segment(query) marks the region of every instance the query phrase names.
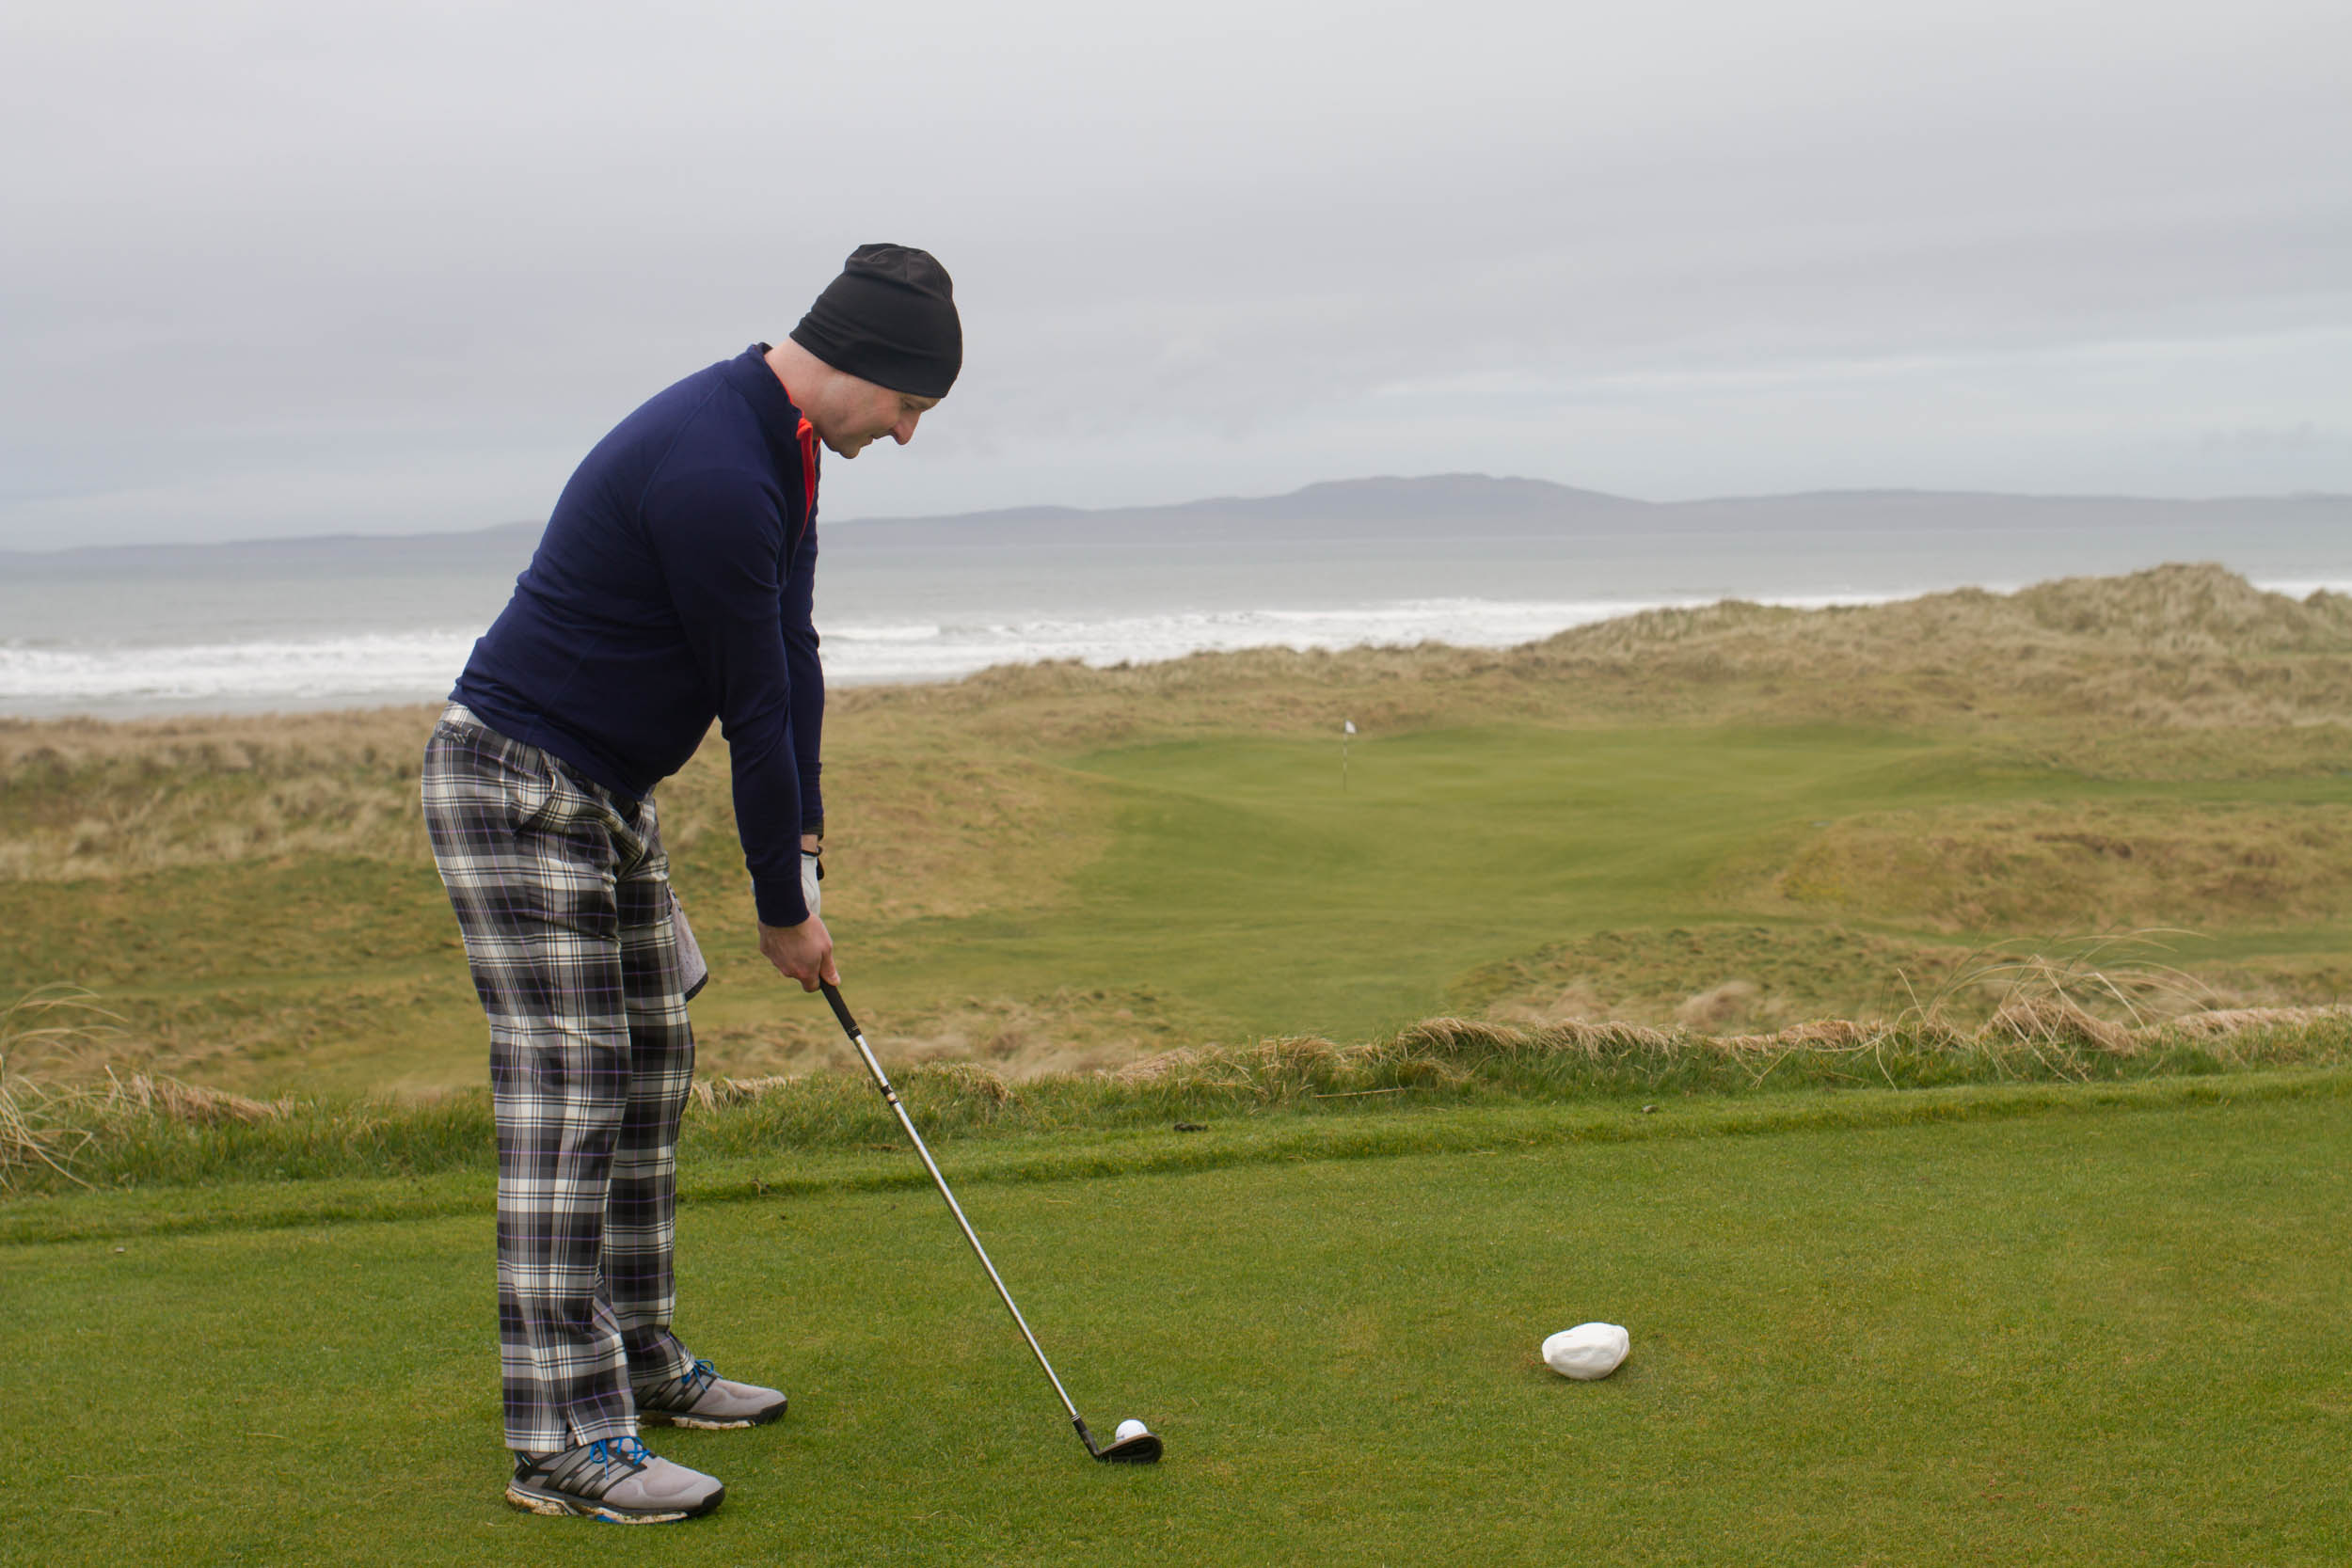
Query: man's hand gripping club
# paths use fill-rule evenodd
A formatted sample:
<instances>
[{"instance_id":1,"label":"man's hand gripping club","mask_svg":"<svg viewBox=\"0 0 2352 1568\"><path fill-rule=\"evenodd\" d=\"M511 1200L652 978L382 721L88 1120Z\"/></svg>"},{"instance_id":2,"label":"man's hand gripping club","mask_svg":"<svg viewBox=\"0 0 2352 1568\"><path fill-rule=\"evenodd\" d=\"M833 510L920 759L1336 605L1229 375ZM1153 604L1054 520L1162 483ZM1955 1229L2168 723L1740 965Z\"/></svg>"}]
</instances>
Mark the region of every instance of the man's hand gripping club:
<instances>
[{"instance_id":1,"label":"man's hand gripping club","mask_svg":"<svg viewBox=\"0 0 2352 1568\"><path fill-rule=\"evenodd\" d=\"M814 915L796 927L777 927L762 924L758 926L760 950L781 974L801 984L805 991L818 991L821 983L839 984L832 940L821 919Z\"/></svg>"},{"instance_id":2,"label":"man's hand gripping club","mask_svg":"<svg viewBox=\"0 0 2352 1568\"><path fill-rule=\"evenodd\" d=\"M818 837L804 833L801 866L803 894L810 917L799 926L785 928L759 925L760 949L782 975L800 982L805 991L817 991L820 983L839 984L830 935L820 919L821 900Z\"/></svg>"}]
</instances>

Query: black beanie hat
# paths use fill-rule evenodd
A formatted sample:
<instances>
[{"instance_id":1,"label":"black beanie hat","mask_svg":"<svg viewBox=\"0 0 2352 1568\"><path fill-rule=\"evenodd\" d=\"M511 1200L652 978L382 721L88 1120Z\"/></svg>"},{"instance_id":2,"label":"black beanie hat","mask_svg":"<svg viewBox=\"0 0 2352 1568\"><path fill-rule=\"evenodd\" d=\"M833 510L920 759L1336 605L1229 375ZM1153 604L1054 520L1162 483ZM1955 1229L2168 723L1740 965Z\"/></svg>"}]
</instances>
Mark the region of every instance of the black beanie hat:
<instances>
[{"instance_id":1,"label":"black beanie hat","mask_svg":"<svg viewBox=\"0 0 2352 1568\"><path fill-rule=\"evenodd\" d=\"M960 372L962 353L960 319L952 298L952 279L927 251L886 243L859 245L790 335L791 340L834 369L898 392L930 398L945 397Z\"/></svg>"}]
</instances>

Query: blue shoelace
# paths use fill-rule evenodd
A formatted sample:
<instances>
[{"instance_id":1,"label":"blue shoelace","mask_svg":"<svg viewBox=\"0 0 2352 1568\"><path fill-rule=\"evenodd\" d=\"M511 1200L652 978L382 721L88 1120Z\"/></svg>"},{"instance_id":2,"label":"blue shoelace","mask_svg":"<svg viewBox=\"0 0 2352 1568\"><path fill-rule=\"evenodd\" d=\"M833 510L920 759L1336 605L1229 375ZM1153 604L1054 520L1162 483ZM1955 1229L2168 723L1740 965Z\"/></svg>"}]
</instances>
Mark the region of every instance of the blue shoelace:
<instances>
[{"instance_id":1,"label":"blue shoelace","mask_svg":"<svg viewBox=\"0 0 2352 1568\"><path fill-rule=\"evenodd\" d=\"M590 1458L607 1469L618 1464L640 1468L650 1463L654 1457L638 1437L631 1436L595 1442L590 1447Z\"/></svg>"}]
</instances>

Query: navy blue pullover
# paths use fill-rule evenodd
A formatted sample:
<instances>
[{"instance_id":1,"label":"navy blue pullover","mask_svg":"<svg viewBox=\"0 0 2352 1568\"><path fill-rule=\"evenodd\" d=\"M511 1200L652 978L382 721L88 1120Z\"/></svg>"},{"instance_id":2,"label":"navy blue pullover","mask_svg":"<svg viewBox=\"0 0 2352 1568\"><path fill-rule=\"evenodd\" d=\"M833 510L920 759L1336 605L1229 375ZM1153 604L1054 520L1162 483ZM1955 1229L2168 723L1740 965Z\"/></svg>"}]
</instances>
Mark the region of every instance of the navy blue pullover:
<instances>
[{"instance_id":1,"label":"navy blue pullover","mask_svg":"<svg viewBox=\"0 0 2352 1568\"><path fill-rule=\"evenodd\" d=\"M690 758L717 717L731 750L735 811L761 922L788 927L808 918L799 876L801 833L820 829L819 751L824 691L812 615L818 461L815 436L755 345L660 391L603 437L572 475L506 608L475 647L452 696L495 730L548 752L590 780L628 798L644 798Z\"/></svg>"}]
</instances>

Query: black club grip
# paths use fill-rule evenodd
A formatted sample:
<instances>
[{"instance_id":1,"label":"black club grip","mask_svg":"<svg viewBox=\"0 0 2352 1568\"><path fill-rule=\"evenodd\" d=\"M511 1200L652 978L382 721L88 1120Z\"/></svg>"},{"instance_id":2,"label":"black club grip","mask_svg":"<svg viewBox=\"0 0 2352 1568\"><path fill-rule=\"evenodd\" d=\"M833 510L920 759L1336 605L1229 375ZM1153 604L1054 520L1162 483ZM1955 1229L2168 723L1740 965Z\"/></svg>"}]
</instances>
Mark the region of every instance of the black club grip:
<instances>
[{"instance_id":1,"label":"black club grip","mask_svg":"<svg viewBox=\"0 0 2352 1568\"><path fill-rule=\"evenodd\" d=\"M853 1037L860 1037L862 1033L836 987L831 983L820 981L820 990L844 1031Z\"/></svg>"}]
</instances>

